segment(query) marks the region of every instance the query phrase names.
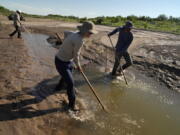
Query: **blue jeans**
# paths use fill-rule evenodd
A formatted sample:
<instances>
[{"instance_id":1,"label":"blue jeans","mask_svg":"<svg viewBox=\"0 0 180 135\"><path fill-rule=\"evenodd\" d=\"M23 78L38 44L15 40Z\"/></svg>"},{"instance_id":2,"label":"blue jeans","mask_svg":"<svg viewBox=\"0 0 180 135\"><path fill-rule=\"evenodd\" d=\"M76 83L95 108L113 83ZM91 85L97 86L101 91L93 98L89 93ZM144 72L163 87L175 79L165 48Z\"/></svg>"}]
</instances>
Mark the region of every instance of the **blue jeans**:
<instances>
[{"instance_id":1,"label":"blue jeans","mask_svg":"<svg viewBox=\"0 0 180 135\"><path fill-rule=\"evenodd\" d=\"M62 76L60 81L59 82L58 86L61 87L65 82L67 85L67 92L69 103L69 107L74 108L75 104L75 99L76 99L74 87L74 81L72 73L73 65L73 63L71 61L67 62L61 61L59 58L55 57L55 62L56 68L60 75Z\"/></svg>"},{"instance_id":2,"label":"blue jeans","mask_svg":"<svg viewBox=\"0 0 180 135\"><path fill-rule=\"evenodd\" d=\"M120 73L122 69L123 70L127 68L133 64L131 57L128 52L116 52L115 57L115 61L114 66L112 71L112 75L115 75L117 70L117 68ZM123 56L126 62L127 63L123 65L121 70L121 68L118 69L119 65L120 65L120 61L122 57Z\"/></svg>"}]
</instances>

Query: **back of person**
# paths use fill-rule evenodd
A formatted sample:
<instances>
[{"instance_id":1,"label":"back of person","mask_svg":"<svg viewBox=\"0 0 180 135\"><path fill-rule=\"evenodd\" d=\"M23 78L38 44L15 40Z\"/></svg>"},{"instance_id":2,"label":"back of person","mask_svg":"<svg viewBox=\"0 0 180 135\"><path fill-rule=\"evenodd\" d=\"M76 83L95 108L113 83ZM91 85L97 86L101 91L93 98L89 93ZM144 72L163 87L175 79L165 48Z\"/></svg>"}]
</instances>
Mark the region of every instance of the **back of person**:
<instances>
[{"instance_id":1,"label":"back of person","mask_svg":"<svg viewBox=\"0 0 180 135\"><path fill-rule=\"evenodd\" d=\"M20 26L20 15L17 13L15 13L13 18L14 24L14 26Z\"/></svg>"}]
</instances>

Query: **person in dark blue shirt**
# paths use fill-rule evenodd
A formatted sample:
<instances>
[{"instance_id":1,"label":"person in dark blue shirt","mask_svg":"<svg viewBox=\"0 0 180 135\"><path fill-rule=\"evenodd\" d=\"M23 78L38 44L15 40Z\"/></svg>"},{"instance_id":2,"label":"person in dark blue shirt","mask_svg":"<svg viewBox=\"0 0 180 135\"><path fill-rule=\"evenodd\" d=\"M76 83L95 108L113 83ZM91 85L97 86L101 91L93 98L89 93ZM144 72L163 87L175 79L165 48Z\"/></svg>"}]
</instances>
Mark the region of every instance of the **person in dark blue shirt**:
<instances>
[{"instance_id":1,"label":"person in dark blue shirt","mask_svg":"<svg viewBox=\"0 0 180 135\"><path fill-rule=\"evenodd\" d=\"M108 34L109 37L113 35L118 32L119 32L119 35L117 43L115 49L115 61L113 69L111 75L113 76L117 75L117 70L120 73L122 73L120 72L133 64L131 57L128 52L128 49L131 44L133 40L133 35L131 31L131 30L133 26L132 22L128 21L127 21L124 26L120 27L117 28ZM121 68L118 69L122 56L123 56L126 62L127 63L122 66L122 70Z\"/></svg>"}]
</instances>

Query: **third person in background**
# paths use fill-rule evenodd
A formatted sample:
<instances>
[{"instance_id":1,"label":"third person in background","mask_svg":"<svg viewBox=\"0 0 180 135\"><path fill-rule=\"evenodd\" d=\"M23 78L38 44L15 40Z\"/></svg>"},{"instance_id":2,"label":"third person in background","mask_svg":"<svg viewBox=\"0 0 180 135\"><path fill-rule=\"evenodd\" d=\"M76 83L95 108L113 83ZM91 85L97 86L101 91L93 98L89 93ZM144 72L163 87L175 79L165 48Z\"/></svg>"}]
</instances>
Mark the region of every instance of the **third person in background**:
<instances>
[{"instance_id":1,"label":"third person in background","mask_svg":"<svg viewBox=\"0 0 180 135\"><path fill-rule=\"evenodd\" d=\"M13 37L17 32L18 34L18 36L16 37L21 38L21 21L20 23L21 19L21 12L22 11L18 10L14 13L13 18L13 19L15 30L10 34L8 35L11 37Z\"/></svg>"}]
</instances>

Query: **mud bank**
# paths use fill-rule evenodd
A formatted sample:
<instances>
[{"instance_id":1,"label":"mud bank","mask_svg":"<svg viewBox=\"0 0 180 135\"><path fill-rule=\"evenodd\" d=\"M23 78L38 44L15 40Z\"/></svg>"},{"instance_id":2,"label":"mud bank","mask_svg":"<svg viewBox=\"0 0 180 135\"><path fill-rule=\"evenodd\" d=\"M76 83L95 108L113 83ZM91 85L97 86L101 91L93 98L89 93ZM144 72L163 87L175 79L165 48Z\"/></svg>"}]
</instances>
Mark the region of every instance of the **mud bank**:
<instances>
[{"instance_id":1,"label":"mud bank","mask_svg":"<svg viewBox=\"0 0 180 135\"><path fill-rule=\"evenodd\" d=\"M28 73L28 68L31 63L31 60L27 52L28 52L27 48L24 45L24 44L23 40L20 40L15 38L13 39L9 38L8 34L14 30L8 27L10 26L3 26L1 30L0 31L0 57L1 55L0 64L0 76L1 82L0 80L1 96L2 96L16 90L19 91L24 87L26 87L26 80L28 83L28 78L26 78Z\"/></svg>"},{"instance_id":2,"label":"mud bank","mask_svg":"<svg viewBox=\"0 0 180 135\"><path fill-rule=\"evenodd\" d=\"M155 33L150 35L150 37L145 38L143 42L140 45L133 53L134 58L135 68L139 69L140 71L148 76L153 78L162 84L164 84L169 88L178 92L180 92L180 53L179 55L180 49L180 36L173 35L169 34L159 34Z\"/></svg>"}]
</instances>

